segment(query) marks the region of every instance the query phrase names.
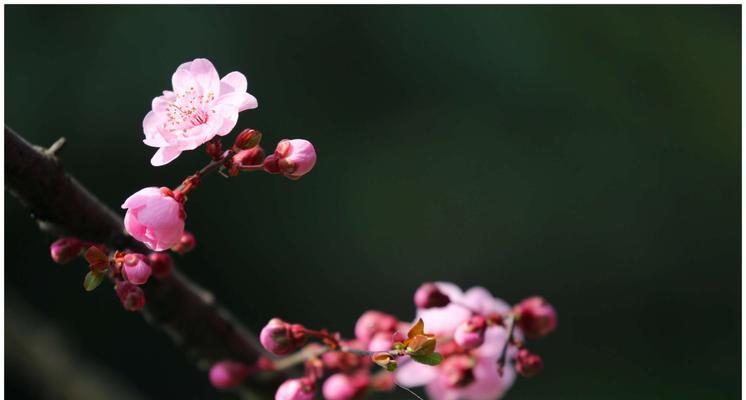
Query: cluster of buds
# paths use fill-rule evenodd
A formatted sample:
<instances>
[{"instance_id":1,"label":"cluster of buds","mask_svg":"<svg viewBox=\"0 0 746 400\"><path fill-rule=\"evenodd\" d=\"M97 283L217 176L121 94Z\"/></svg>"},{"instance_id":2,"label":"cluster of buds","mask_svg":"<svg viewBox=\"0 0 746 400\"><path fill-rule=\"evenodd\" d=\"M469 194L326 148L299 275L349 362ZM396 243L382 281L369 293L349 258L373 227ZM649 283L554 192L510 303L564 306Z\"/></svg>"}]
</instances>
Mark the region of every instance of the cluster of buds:
<instances>
[{"instance_id":1,"label":"cluster of buds","mask_svg":"<svg viewBox=\"0 0 746 400\"><path fill-rule=\"evenodd\" d=\"M371 391L391 391L397 386L408 387L425 385L427 392L437 398L482 399L498 399L512 385L515 372L527 378L536 375L544 365L541 357L529 351L525 346L524 337L539 338L550 334L557 327L557 315L552 306L540 297L531 297L511 306L479 287L463 292L453 284L439 282L423 284L414 295L417 314L414 324L401 321L392 315L376 310L367 311L359 317L354 327L355 338L343 339L340 333L333 333L327 330L311 330L302 325L289 323L277 318L271 319L261 331L260 341L266 350L280 358L273 364L281 369L303 362L305 367L303 376L285 381L277 390L275 400L296 400L313 399L318 389L327 400L349 400L359 398ZM247 375L237 373L232 385L238 385ZM216 382L210 374L215 387L226 388L223 384ZM308 342L313 338L321 340L321 344Z\"/></svg>"},{"instance_id":2,"label":"cluster of buds","mask_svg":"<svg viewBox=\"0 0 746 400\"><path fill-rule=\"evenodd\" d=\"M140 286L146 284L151 277L158 279L167 279L173 271L174 265L173 260L167 253L159 252L153 252L146 255L130 251L110 250L103 244L94 244L72 237L62 237L50 245L50 252L53 260L60 264L65 264L80 256L84 258L88 265L89 270L85 276L83 286L86 291L92 291L99 286L107 275L114 285L114 289L124 308L129 311L136 311L141 309L145 303L144 293ZM185 231L179 241L182 247L177 247L173 251L185 251L194 247L194 236Z\"/></svg>"}]
</instances>

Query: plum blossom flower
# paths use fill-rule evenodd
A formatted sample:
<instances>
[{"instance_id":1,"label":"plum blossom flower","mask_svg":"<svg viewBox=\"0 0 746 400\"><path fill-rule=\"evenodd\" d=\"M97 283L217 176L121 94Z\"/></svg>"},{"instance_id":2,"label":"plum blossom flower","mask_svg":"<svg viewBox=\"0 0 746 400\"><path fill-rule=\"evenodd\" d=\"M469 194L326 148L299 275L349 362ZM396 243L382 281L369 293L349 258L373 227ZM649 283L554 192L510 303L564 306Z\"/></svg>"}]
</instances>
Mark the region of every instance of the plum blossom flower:
<instances>
[{"instance_id":1,"label":"plum blossom flower","mask_svg":"<svg viewBox=\"0 0 746 400\"><path fill-rule=\"evenodd\" d=\"M284 139L278 143L275 153L265 158L264 165L266 171L272 173L280 173L289 178L295 180L306 174L314 167L317 157L314 147L310 142L304 139Z\"/></svg>"},{"instance_id":2,"label":"plum blossom flower","mask_svg":"<svg viewBox=\"0 0 746 400\"><path fill-rule=\"evenodd\" d=\"M512 366L506 365L502 375L498 374L497 361L508 334L503 326L493 325L484 330L484 343L472 350L464 349L461 353L450 354L445 348L449 343L439 343L438 350L443 352L446 358L439 366L433 367L414 362L403 362L396 372L396 379L399 384L409 387L425 385L429 398L436 400L492 400L500 398L510 387L515 379L515 372ZM436 282L437 288L450 298L451 303L441 308L418 309L417 318L422 318L428 329L439 337L452 337L461 324L469 321L472 315L470 309L482 315L505 314L511 310L511 306L499 299L495 298L483 287L474 287L463 293L454 283ZM516 352L510 349L507 356L514 357ZM513 335L521 337L521 332L517 329Z\"/></svg>"},{"instance_id":3,"label":"plum blossom flower","mask_svg":"<svg viewBox=\"0 0 746 400\"><path fill-rule=\"evenodd\" d=\"M132 195L122 204L122 208L127 210L124 220L125 229L128 233L151 249L157 251L166 250L178 243L184 231L185 217L182 204L167 194L167 190L162 190L155 187L149 187L140 190Z\"/></svg>"},{"instance_id":4,"label":"plum blossom flower","mask_svg":"<svg viewBox=\"0 0 746 400\"><path fill-rule=\"evenodd\" d=\"M155 98L152 102L152 109L143 119L144 141L146 145L159 148L151 160L152 166L162 166L177 158L182 151L194 149L218 135L222 136L228 134L236 125L239 112L257 107L258 103L255 97L247 93L247 81L244 75L239 72L232 72L220 79L217 71L209 60L199 58L180 65L172 77L173 91L163 91L163 95Z\"/></svg>"},{"instance_id":5,"label":"plum blossom flower","mask_svg":"<svg viewBox=\"0 0 746 400\"><path fill-rule=\"evenodd\" d=\"M137 285L141 285L147 282L151 274L152 270L149 264L145 261L145 257L141 254L129 253L124 258L123 268L124 274L129 282Z\"/></svg>"}]
</instances>

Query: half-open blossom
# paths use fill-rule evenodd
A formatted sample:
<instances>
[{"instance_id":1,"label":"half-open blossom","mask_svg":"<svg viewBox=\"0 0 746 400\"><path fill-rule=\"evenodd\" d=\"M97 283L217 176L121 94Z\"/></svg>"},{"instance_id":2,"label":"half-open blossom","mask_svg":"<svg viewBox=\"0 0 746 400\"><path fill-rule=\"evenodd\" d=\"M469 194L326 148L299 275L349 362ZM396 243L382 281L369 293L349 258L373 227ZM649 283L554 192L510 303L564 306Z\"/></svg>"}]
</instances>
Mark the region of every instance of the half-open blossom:
<instances>
[{"instance_id":1,"label":"half-open blossom","mask_svg":"<svg viewBox=\"0 0 746 400\"><path fill-rule=\"evenodd\" d=\"M264 166L266 171L272 173L281 173L285 176L291 179L298 179L310 171L316 163L316 153L314 147L309 141L302 139L295 139L291 140L285 139L279 142L274 153L264 159Z\"/></svg>"},{"instance_id":2,"label":"half-open blossom","mask_svg":"<svg viewBox=\"0 0 746 400\"><path fill-rule=\"evenodd\" d=\"M468 320L461 323L455 331L453 339L460 346L464 349L469 350L476 348L482 345L484 341L484 334L487 326L484 317L480 316L473 316Z\"/></svg>"},{"instance_id":3,"label":"half-open blossom","mask_svg":"<svg viewBox=\"0 0 746 400\"><path fill-rule=\"evenodd\" d=\"M217 71L209 60L199 58L180 65L172 77L173 91L163 91L163 95L155 98L152 102L152 110L144 117L143 124L146 145L159 148L151 160L151 164L155 166L165 165L179 156L182 151L194 149L218 135L222 136L227 134L235 127L239 112L257 107L258 103L255 97L246 92L247 84L245 76L238 72L232 72L220 79Z\"/></svg>"},{"instance_id":4,"label":"half-open blossom","mask_svg":"<svg viewBox=\"0 0 746 400\"><path fill-rule=\"evenodd\" d=\"M275 400L312 400L315 395L316 388L314 380L307 378L298 378L296 379L289 379L282 383L278 388L275 395Z\"/></svg>"},{"instance_id":5,"label":"half-open blossom","mask_svg":"<svg viewBox=\"0 0 746 400\"><path fill-rule=\"evenodd\" d=\"M184 230L184 222L185 216L182 204L167 194L167 191L154 187L148 187L140 190L132 195L122 204L122 208L127 210L124 221L125 228L130 235L153 250L158 251L166 250L178 243Z\"/></svg>"},{"instance_id":6,"label":"half-open blossom","mask_svg":"<svg viewBox=\"0 0 746 400\"><path fill-rule=\"evenodd\" d=\"M214 387L221 389L228 389L238 386L248 375L250 371L249 367L242 363L228 360L216 362L211 368L209 374L209 378Z\"/></svg>"},{"instance_id":7,"label":"half-open blossom","mask_svg":"<svg viewBox=\"0 0 746 400\"><path fill-rule=\"evenodd\" d=\"M558 321L557 313L551 304L545 301L542 297L535 296L526 299L522 301L515 307L515 311L518 317L518 324L526 335L531 338L536 338L544 336L550 333L556 328Z\"/></svg>"},{"instance_id":8,"label":"half-open blossom","mask_svg":"<svg viewBox=\"0 0 746 400\"><path fill-rule=\"evenodd\" d=\"M124 258L123 268L124 274L128 281L134 284L139 285L146 283L151 274L152 270L150 266L146 261L144 256L141 254L129 253Z\"/></svg>"}]
</instances>

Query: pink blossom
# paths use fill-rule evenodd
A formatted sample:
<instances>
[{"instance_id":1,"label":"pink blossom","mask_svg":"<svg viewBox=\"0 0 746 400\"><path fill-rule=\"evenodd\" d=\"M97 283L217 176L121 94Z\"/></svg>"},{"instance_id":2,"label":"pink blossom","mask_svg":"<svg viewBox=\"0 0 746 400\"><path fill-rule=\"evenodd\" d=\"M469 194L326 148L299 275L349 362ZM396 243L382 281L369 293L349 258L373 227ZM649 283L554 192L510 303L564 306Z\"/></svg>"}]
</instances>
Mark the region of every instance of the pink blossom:
<instances>
[{"instance_id":1,"label":"pink blossom","mask_svg":"<svg viewBox=\"0 0 746 400\"><path fill-rule=\"evenodd\" d=\"M122 208L127 210L124 220L125 228L130 235L153 250L160 251L168 249L179 242L184 230L184 214L182 204L177 201L160 189L153 187L149 187L136 192L125 201Z\"/></svg>"},{"instance_id":2,"label":"pink blossom","mask_svg":"<svg viewBox=\"0 0 746 400\"><path fill-rule=\"evenodd\" d=\"M302 139L295 139L291 140L285 139L278 143L275 152L264 160L264 164L265 170L271 173L281 173L291 179L298 179L310 171L316 163L316 153L314 147L309 141Z\"/></svg>"},{"instance_id":3,"label":"pink blossom","mask_svg":"<svg viewBox=\"0 0 746 400\"><path fill-rule=\"evenodd\" d=\"M245 364L238 362L224 360L216 363L211 368L209 374L209 378L214 387L221 389L228 389L238 386L248 375L250 371L248 367Z\"/></svg>"},{"instance_id":4,"label":"pink blossom","mask_svg":"<svg viewBox=\"0 0 746 400\"><path fill-rule=\"evenodd\" d=\"M139 285L146 283L151 274L152 270L149 264L145 261L145 257L141 254L129 253L124 258L123 268L124 274L128 281L134 284Z\"/></svg>"},{"instance_id":5,"label":"pink blossom","mask_svg":"<svg viewBox=\"0 0 746 400\"><path fill-rule=\"evenodd\" d=\"M394 344L393 334L386 332L380 332L375 334L371 340L368 345L368 351L375 352L380 352L387 351L392 349Z\"/></svg>"},{"instance_id":6,"label":"pink blossom","mask_svg":"<svg viewBox=\"0 0 746 400\"><path fill-rule=\"evenodd\" d=\"M361 373L353 375L348 375L341 373L336 373L327 378L323 385L322 390L325 400L350 400L359 396L364 392L370 382L370 377L365 373Z\"/></svg>"},{"instance_id":7,"label":"pink blossom","mask_svg":"<svg viewBox=\"0 0 746 400\"><path fill-rule=\"evenodd\" d=\"M500 398L511 386L515 378L515 372L510 364L506 365L502 377L498 373L496 364L507 338L507 332L504 327L495 325L485 329L482 345L462 353L449 354L444 351L446 358L440 365L433 367L411 361L401 363L396 372L397 383L408 387L424 385L430 398L436 400L492 400ZM441 308L418 309L417 318L422 318L427 330L434 333L439 337L453 336L460 325L471 322L472 310L482 315L498 314L503 315L510 311L510 306L502 300L495 298L484 288L476 287L464 292L454 284L443 282L437 282L438 289L450 298L451 304ZM515 348L508 351L508 357L515 357ZM513 334L519 338L523 335L518 329ZM448 344L439 343L439 350Z\"/></svg>"},{"instance_id":8,"label":"pink blossom","mask_svg":"<svg viewBox=\"0 0 746 400\"><path fill-rule=\"evenodd\" d=\"M153 166L165 165L179 156L182 151L194 149L218 135L222 136L228 134L236 125L239 112L257 107L258 103L255 97L246 92L247 84L245 76L238 72L232 72L220 79L217 71L209 60L199 58L180 65L172 77L173 91L163 91L163 95L155 98L152 102L152 110L144 117L143 124L146 145L159 148L151 160Z\"/></svg>"},{"instance_id":9,"label":"pink blossom","mask_svg":"<svg viewBox=\"0 0 746 400\"><path fill-rule=\"evenodd\" d=\"M369 310L362 314L357 321L354 329L356 338L366 343L370 341L375 335L380 332L392 334L396 331L398 324L398 320L393 316L379 311Z\"/></svg>"},{"instance_id":10,"label":"pink blossom","mask_svg":"<svg viewBox=\"0 0 746 400\"><path fill-rule=\"evenodd\" d=\"M313 400L316 390L314 381L307 378L299 378L297 379L289 379L282 383L278 388L275 395L275 400Z\"/></svg>"}]
</instances>

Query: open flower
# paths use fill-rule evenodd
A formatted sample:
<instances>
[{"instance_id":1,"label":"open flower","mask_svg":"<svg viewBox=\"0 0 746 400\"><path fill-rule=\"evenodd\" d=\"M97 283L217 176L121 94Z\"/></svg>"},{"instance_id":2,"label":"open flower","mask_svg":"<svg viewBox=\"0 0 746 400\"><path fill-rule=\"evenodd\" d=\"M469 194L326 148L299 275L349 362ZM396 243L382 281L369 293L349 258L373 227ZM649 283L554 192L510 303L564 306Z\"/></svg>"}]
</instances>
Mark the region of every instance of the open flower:
<instances>
[{"instance_id":1,"label":"open flower","mask_svg":"<svg viewBox=\"0 0 746 400\"><path fill-rule=\"evenodd\" d=\"M166 250L178 243L184 231L185 217L182 204L167 194L169 192L152 186L140 190L129 197L121 207L127 210L124 220L125 228L130 235L153 250L158 251Z\"/></svg>"},{"instance_id":2,"label":"open flower","mask_svg":"<svg viewBox=\"0 0 746 400\"><path fill-rule=\"evenodd\" d=\"M245 76L238 72L232 72L220 79L218 73L211 62L206 59L197 59L180 65L172 77L173 91L163 91L163 95L155 98L152 102L152 110L144 117L143 124L146 145L160 148L151 159L151 164L155 166L165 165L179 156L182 151L194 149L218 135L222 136L228 134L236 124L239 112L257 107L258 103L255 97L246 92L247 84Z\"/></svg>"},{"instance_id":3,"label":"open flower","mask_svg":"<svg viewBox=\"0 0 746 400\"><path fill-rule=\"evenodd\" d=\"M483 343L474 349L463 349L456 353L445 351L443 347L450 343L439 344L437 350L444 353L445 359L440 365L433 367L414 362L403 362L396 372L396 380L403 386L425 386L429 397L435 400L493 400L501 397L511 386L515 378L515 372L510 364L506 365L502 375L498 374L497 362L508 335L504 326L494 325L484 329ZM485 288L475 287L463 292L454 284L443 282L435 282L437 288L450 298L450 304L439 308L419 309L417 315L437 337L453 337L460 325L467 323L471 320L472 313L470 309L482 315L503 314L507 313L512 309L506 302L493 297ZM515 349L509 349L508 357L515 358ZM514 335L520 338L522 334L517 328Z\"/></svg>"}]
</instances>

